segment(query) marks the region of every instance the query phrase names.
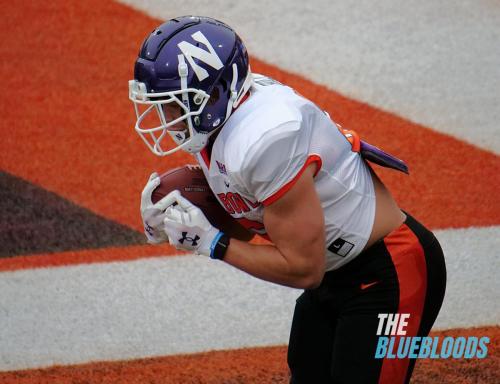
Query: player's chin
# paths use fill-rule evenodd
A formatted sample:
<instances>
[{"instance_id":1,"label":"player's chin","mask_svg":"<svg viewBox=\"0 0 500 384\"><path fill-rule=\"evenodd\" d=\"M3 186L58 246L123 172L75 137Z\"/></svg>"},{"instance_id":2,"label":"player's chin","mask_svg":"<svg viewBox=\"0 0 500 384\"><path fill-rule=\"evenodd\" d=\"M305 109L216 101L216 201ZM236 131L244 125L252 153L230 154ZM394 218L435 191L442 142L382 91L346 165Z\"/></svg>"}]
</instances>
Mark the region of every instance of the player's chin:
<instances>
[{"instance_id":1,"label":"player's chin","mask_svg":"<svg viewBox=\"0 0 500 384\"><path fill-rule=\"evenodd\" d=\"M178 123L177 123L172 126L168 127L168 130L171 131L175 132L179 131L183 131L187 129L188 128L186 123L184 122L180 122Z\"/></svg>"}]
</instances>

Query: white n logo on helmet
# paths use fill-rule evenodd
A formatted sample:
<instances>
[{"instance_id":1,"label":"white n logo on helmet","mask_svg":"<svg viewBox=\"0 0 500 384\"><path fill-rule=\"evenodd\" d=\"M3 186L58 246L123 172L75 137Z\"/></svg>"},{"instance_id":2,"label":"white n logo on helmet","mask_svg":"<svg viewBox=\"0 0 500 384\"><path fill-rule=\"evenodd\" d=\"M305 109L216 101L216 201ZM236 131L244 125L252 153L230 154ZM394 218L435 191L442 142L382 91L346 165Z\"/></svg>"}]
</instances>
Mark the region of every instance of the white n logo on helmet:
<instances>
[{"instance_id":1,"label":"white n logo on helmet","mask_svg":"<svg viewBox=\"0 0 500 384\"><path fill-rule=\"evenodd\" d=\"M202 43L208 48L208 51L202 49L190 43L183 41L177 45L178 46L193 69L200 82L209 76L206 70L194 62L193 58L195 58L217 70L223 67L223 63L206 37L200 31L193 33L192 38L196 41Z\"/></svg>"}]
</instances>

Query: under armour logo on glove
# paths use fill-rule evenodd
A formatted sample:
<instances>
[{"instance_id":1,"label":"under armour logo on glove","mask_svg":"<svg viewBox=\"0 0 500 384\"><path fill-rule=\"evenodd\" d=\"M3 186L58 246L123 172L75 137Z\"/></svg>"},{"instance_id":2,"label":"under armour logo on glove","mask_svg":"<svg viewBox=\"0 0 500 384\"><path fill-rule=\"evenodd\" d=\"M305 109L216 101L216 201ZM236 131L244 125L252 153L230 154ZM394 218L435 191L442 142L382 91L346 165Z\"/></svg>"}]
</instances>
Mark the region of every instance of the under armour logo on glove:
<instances>
[{"instance_id":1,"label":"under armour logo on glove","mask_svg":"<svg viewBox=\"0 0 500 384\"><path fill-rule=\"evenodd\" d=\"M189 237L187 236L188 232L182 232L182 238L178 240L180 244L184 244L184 241L189 241L193 247L196 247L198 244L198 240L201 238L197 235L194 236L196 237Z\"/></svg>"},{"instance_id":2,"label":"under armour logo on glove","mask_svg":"<svg viewBox=\"0 0 500 384\"><path fill-rule=\"evenodd\" d=\"M154 228L147 223L145 223L145 227L144 228L147 233L151 236L154 236L155 232L154 234Z\"/></svg>"},{"instance_id":3,"label":"under armour logo on glove","mask_svg":"<svg viewBox=\"0 0 500 384\"><path fill-rule=\"evenodd\" d=\"M169 243L178 249L189 251L207 256L210 256L213 248L212 244L216 238L220 238L220 231L214 227L212 225L205 216L202 210L194 205L188 200L182 196L178 190L169 193L164 199L168 199L177 203L166 207L164 223L164 231L168 237Z\"/></svg>"}]
</instances>

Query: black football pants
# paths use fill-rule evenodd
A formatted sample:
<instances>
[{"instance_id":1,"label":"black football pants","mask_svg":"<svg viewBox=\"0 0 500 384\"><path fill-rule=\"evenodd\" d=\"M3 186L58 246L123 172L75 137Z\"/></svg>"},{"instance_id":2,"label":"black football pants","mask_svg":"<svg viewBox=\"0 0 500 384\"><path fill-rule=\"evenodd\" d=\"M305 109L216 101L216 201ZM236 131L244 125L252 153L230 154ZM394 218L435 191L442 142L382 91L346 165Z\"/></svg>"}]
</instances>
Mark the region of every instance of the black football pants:
<instances>
[{"instance_id":1,"label":"black football pants","mask_svg":"<svg viewBox=\"0 0 500 384\"><path fill-rule=\"evenodd\" d=\"M372 383L396 384L409 382L415 363L415 359L374 359L378 338L376 333L379 321L378 313L410 313L406 336L424 336L428 335L440 309L444 297L446 281L446 271L442 250L435 236L408 214L406 221L397 229L365 251L348 264L336 270L327 272L320 286L312 290L306 290L297 300L290 337L288 352L288 364L292 374L290 384L306 384L341 383L345 384Z\"/></svg>"}]
</instances>

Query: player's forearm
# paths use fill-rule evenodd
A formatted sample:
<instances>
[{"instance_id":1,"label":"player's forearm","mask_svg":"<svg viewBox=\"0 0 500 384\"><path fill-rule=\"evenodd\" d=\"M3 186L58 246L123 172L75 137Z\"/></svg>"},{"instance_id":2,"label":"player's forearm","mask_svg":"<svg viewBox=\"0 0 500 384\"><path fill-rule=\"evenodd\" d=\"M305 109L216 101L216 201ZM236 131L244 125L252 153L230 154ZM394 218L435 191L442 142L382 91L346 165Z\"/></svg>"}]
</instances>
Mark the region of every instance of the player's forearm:
<instances>
[{"instance_id":1,"label":"player's forearm","mask_svg":"<svg viewBox=\"0 0 500 384\"><path fill-rule=\"evenodd\" d=\"M296 288L306 289L316 287L321 281L323 274L323 265L313 264L304 258L298 260L290 256L283 255L274 245L259 245L251 244L232 238L230 244L223 260L233 266L250 274L255 277L278 284Z\"/></svg>"}]
</instances>

